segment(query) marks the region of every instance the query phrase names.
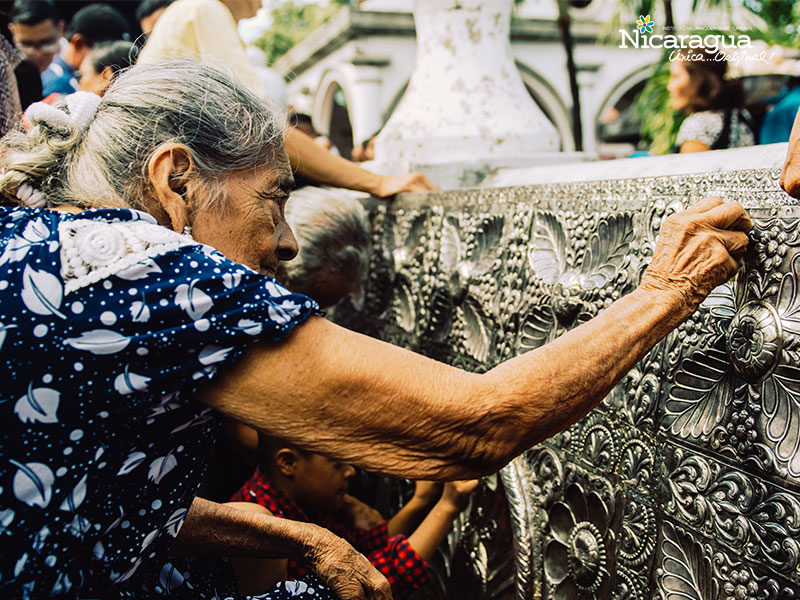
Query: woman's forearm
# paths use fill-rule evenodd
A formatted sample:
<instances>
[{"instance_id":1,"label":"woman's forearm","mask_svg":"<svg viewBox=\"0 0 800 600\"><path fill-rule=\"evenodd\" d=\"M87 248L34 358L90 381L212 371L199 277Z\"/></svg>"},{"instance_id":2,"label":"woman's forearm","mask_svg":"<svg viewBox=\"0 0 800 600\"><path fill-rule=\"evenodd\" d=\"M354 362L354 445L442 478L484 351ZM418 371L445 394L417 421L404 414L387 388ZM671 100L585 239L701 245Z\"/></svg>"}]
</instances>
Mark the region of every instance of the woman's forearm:
<instances>
[{"instance_id":1,"label":"woman's forearm","mask_svg":"<svg viewBox=\"0 0 800 600\"><path fill-rule=\"evenodd\" d=\"M705 199L684 213L667 219L650 266L639 289L615 302L598 316L547 345L510 360L483 375L467 373L406 350L351 332L315 316L296 328L286 341L254 347L198 398L221 411L270 434L337 459L391 475L421 479L464 479L491 473L525 449L568 426L596 406L631 367L666 334L690 314L713 288L735 274L752 223L739 204L724 204L718 199Z\"/></svg>"},{"instance_id":2,"label":"woman's forearm","mask_svg":"<svg viewBox=\"0 0 800 600\"><path fill-rule=\"evenodd\" d=\"M233 367L205 401L275 436L333 457L392 475L426 479L464 479L493 472L523 450L565 427L592 409L616 382L689 311L678 310L676 297L639 290L618 301L597 317L547 346L528 352L482 375L467 373L411 352L344 329L316 316L300 327L282 344L261 347Z\"/></svg>"},{"instance_id":3,"label":"woman's forearm","mask_svg":"<svg viewBox=\"0 0 800 600\"><path fill-rule=\"evenodd\" d=\"M314 526L268 515L241 510L229 505L220 504L199 498L195 498L176 538L172 550L175 554L210 557L295 558L303 555L313 532L309 528Z\"/></svg>"}]
</instances>

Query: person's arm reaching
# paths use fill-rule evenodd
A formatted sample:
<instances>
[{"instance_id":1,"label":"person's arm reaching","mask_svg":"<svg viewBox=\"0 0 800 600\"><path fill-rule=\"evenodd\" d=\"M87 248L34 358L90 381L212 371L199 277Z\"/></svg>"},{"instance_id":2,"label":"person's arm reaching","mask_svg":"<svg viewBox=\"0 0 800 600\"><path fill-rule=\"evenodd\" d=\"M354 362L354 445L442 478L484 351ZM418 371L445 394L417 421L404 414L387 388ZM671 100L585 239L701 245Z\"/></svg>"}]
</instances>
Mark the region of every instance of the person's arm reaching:
<instances>
[{"instance_id":1,"label":"person's arm reaching","mask_svg":"<svg viewBox=\"0 0 800 600\"><path fill-rule=\"evenodd\" d=\"M638 288L600 313L597 317L544 346L507 361L484 374L472 374L337 326L318 316L297 327L285 342L257 344L199 395L200 400L267 433L340 460L392 475L422 479L465 479L492 473L524 450L574 423L598 404L614 386L658 341L690 315L712 289L730 278L738 269L738 259L746 248L751 221L741 205L709 197L684 212L666 218L652 261Z\"/></svg>"},{"instance_id":2,"label":"person's arm reaching","mask_svg":"<svg viewBox=\"0 0 800 600\"><path fill-rule=\"evenodd\" d=\"M242 509L230 504L224 505L195 498L174 542L172 549L173 554L206 557L297 558L308 563L316 572L340 597L358 600L390 600L391 596L388 583L366 558L345 541L326 529L309 523L302 523Z\"/></svg>"},{"instance_id":3,"label":"person's arm reaching","mask_svg":"<svg viewBox=\"0 0 800 600\"><path fill-rule=\"evenodd\" d=\"M292 170L309 179L321 184L365 192L378 197L388 197L401 192L414 192L431 190L437 188L420 173L386 176L371 173L353 162L334 155L324 148L314 142L313 138L291 126L285 133L285 147Z\"/></svg>"},{"instance_id":4,"label":"person's arm reaching","mask_svg":"<svg viewBox=\"0 0 800 600\"><path fill-rule=\"evenodd\" d=\"M392 537L399 534L410 535L423 520L430 507L440 497L442 490L442 483L427 481L416 481L415 490L413 497L387 522L388 537Z\"/></svg>"},{"instance_id":5,"label":"person's arm reaching","mask_svg":"<svg viewBox=\"0 0 800 600\"><path fill-rule=\"evenodd\" d=\"M479 480L445 482L442 496L415 531L408 538L409 544L425 561L429 561L452 527L453 521L467 506L471 494L478 485Z\"/></svg>"}]
</instances>

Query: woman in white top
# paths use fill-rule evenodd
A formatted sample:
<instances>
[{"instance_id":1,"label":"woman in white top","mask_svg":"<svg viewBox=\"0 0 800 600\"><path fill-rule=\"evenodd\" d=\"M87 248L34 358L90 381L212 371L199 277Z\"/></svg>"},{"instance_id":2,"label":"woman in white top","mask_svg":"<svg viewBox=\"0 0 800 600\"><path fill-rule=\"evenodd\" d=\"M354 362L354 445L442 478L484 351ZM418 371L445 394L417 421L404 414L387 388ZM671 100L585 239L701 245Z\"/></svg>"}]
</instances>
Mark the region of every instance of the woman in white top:
<instances>
[{"instance_id":1,"label":"woman in white top","mask_svg":"<svg viewBox=\"0 0 800 600\"><path fill-rule=\"evenodd\" d=\"M751 115L743 108L744 94L739 82L726 79L727 61L721 52L706 48L681 50L671 64L668 88L674 108L689 114L682 124L678 134L675 151L683 153L740 147L755 144L754 125Z\"/></svg>"}]
</instances>

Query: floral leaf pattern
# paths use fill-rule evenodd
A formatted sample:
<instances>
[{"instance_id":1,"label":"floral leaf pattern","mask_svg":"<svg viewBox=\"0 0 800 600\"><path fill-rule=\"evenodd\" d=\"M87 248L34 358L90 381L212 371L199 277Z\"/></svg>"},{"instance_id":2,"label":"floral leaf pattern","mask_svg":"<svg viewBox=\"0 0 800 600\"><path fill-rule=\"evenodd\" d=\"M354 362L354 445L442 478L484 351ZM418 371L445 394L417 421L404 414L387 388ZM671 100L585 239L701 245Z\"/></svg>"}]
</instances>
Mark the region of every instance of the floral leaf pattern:
<instances>
[{"instance_id":1,"label":"floral leaf pattern","mask_svg":"<svg viewBox=\"0 0 800 600\"><path fill-rule=\"evenodd\" d=\"M696 352L683 362L677 374L666 405L667 416L671 423L671 430L675 435L698 437L709 435L715 426L720 423L729 400L729 392L732 384L733 374L726 354L720 350L712 348L704 352Z\"/></svg>"},{"instance_id":2,"label":"floral leaf pattern","mask_svg":"<svg viewBox=\"0 0 800 600\"><path fill-rule=\"evenodd\" d=\"M28 387L26 395L18 399L17 403L15 404L14 411L23 423L31 422L52 423L57 423L58 419L56 415L60 399L60 393L56 390L49 388L32 388L32 381Z\"/></svg>"},{"instance_id":3,"label":"floral leaf pattern","mask_svg":"<svg viewBox=\"0 0 800 600\"><path fill-rule=\"evenodd\" d=\"M664 538L661 548L662 552L661 571L658 582L661 595L664 600L705 600L718 597L715 583L711 575L712 571L709 560L704 556L699 544L695 543L688 535L667 522L664 525Z\"/></svg>"},{"instance_id":4,"label":"floral leaf pattern","mask_svg":"<svg viewBox=\"0 0 800 600\"><path fill-rule=\"evenodd\" d=\"M147 456L144 452L136 451L129 454L125 460L116 475L124 475L129 473L142 463L146 458Z\"/></svg>"},{"instance_id":5,"label":"floral leaf pattern","mask_svg":"<svg viewBox=\"0 0 800 600\"><path fill-rule=\"evenodd\" d=\"M213 302L209 296L203 291L197 287L198 280L194 280L189 284L181 284L176 288L175 297L175 303L183 309L193 320L197 320L203 317L206 312L211 309Z\"/></svg>"},{"instance_id":6,"label":"floral leaf pattern","mask_svg":"<svg viewBox=\"0 0 800 600\"><path fill-rule=\"evenodd\" d=\"M143 260L116 272L116 276L126 280L134 281L146 278L153 274L161 273L160 267L151 259L145 259Z\"/></svg>"},{"instance_id":7,"label":"floral leaf pattern","mask_svg":"<svg viewBox=\"0 0 800 600\"><path fill-rule=\"evenodd\" d=\"M126 365L124 372L116 376L114 380L114 389L122 395L127 395L146 390L149 382L151 378L147 376L137 374L129 371L129 365Z\"/></svg>"},{"instance_id":8,"label":"floral leaf pattern","mask_svg":"<svg viewBox=\"0 0 800 600\"><path fill-rule=\"evenodd\" d=\"M43 270L36 270L26 265L23 276L22 301L31 312L42 315L52 314L66 320L65 315L59 310L63 297L63 286L57 277Z\"/></svg>"},{"instance_id":9,"label":"floral leaf pattern","mask_svg":"<svg viewBox=\"0 0 800 600\"><path fill-rule=\"evenodd\" d=\"M171 452L163 457L160 457L152 461L148 473L148 478L158 485L164 477L177 466L177 460Z\"/></svg>"},{"instance_id":10,"label":"floral leaf pattern","mask_svg":"<svg viewBox=\"0 0 800 600\"><path fill-rule=\"evenodd\" d=\"M126 348L130 341L129 338L111 330L101 329L94 329L96 330L86 331L76 338L70 338L64 339L65 343L79 350L90 352L97 355L114 354Z\"/></svg>"},{"instance_id":11,"label":"floral leaf pattern","mask_svg":"<svg viewBox=\"0 0 800 600\"><path fill-rule=\"evenodd\" d=\"M23 464L12 459L8 461L18 469L13 480L14 494L18 500L30 506L36 505L42 508L48 507L52 494L52 487L55 479L52 471L45 463L31 462Z\"/></svg>"},{"instance_id":12,"label":"floral leaf pattern","mask_svg":"<svg viewBox=\"0 0 800 600\"><path fill-rule=\"evenodd\" d=\"M86 497L86 487L88 475L85 474L67 496L61 504L59 508L64 511L75 512L76 508L79 507Z\"/></svg>"}]
</instances>

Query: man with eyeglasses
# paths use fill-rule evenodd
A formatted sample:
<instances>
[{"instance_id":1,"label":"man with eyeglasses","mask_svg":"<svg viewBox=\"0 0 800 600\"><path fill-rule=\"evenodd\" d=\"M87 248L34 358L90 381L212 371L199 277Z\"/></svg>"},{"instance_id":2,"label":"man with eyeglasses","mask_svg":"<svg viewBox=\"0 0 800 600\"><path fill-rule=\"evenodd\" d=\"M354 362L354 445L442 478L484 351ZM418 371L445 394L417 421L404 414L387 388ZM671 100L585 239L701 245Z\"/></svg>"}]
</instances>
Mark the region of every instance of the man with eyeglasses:
<instances>
[{"instance_id":1,"label":"man with eyeglasses","mask_svg":"<svg viewBox=\"0 0 800 600\"><path fill-rule=\"evenodd\" d=\"M9 16L10 20L9 26L16 46L24 55L35 63L41 74L47 69L60 49L59 40L63 31L63 22L59 20L55 5L48 0L15 0Z\"/></svg>"}]
</instances>

